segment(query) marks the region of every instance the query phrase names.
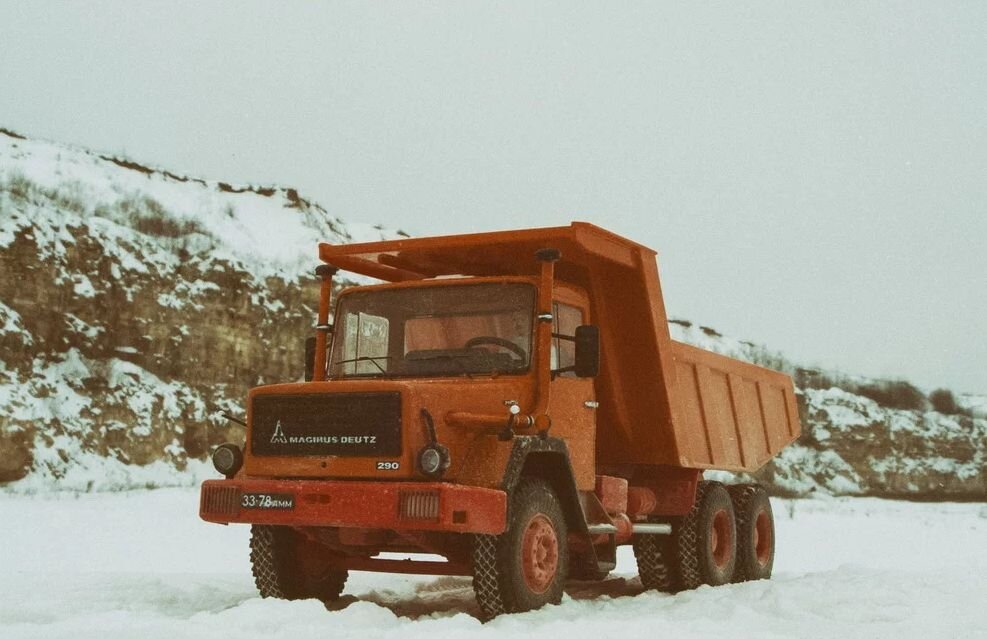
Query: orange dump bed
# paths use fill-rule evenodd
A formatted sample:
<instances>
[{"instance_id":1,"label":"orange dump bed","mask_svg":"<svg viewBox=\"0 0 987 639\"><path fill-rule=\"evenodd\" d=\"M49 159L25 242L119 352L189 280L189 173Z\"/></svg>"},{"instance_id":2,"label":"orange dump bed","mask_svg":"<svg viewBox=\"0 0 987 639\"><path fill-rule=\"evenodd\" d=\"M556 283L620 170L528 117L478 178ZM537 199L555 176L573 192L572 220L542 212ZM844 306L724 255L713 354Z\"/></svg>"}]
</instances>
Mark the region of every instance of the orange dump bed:
<instances>
[{"instance_id":1,"label":"orange dump bed","mask_svg":"<svg viewBox=\"0 0 987 639\"><path fill-rule=\"evenodd\" d=\"M590 297L592 321L601 328L601 371L595 382L598 402L597 462L601 464L635 463L750 471L759 468L799 435L800 430L792 381L789 376L680 343L670 339L659 278L655 251L590 224L577 222L565 227L409 239L345 245L320 244L320 259L341 268L387 281L406 281L446 275L490 276L503 275L537 275L541 267L534 254L540 248L557 248L563 254L555 269L556 279L584 288Z\"/></svg>"}]
</instances>

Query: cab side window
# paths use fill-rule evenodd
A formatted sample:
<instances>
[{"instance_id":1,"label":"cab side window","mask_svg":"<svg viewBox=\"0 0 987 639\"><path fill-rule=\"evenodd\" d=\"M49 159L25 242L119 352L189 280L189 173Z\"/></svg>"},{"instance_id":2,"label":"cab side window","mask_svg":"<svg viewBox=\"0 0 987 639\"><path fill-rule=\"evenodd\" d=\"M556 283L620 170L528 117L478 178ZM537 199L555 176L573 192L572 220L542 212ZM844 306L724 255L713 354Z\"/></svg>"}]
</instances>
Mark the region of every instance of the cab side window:
<instances>
[{"instance_id":1,"label":"cab side window","mask_svg":"<svg viewBox=\"0 0 987 639\"><path fill-rule=\"evenodd\" d=\"M581 309L564 303L553 302L553 334L571 337L575 335L576 328L583 323ZM551 370L561 369L574 366L575 362L575 343L570 339L563 339L553 336L551 352ZM575 377L574 370L558 374L563 377Z\"/></svg>"}]
</instances>

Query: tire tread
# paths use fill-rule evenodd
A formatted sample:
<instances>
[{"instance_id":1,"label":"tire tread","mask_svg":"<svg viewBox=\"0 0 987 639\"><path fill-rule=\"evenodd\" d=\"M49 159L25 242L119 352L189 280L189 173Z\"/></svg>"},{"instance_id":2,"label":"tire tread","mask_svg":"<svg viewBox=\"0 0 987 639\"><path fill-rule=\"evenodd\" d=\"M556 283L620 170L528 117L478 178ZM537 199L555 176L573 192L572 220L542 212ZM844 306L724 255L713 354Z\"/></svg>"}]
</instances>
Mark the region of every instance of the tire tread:
<instances>
[{"instance_id":1,"label":"tire tread","mask_svg":"<svg viewBox=\"0 0 987 639\"><path fill-rule=\"evenodd\" d=\"M313 598L329 601L338 599L344 588L349 574L346 570L333 570L328 572L324 578L315 583L306 584L293 568L292 561L294 550L293 530L281 527L262 525L251 525L250 559L255 585L262 598L273 598L291 600Z\"/></svg>"},{"instance_id":2,"label":"tire tread","mask_svg":"<svg viewBox=\"0 0 987 639\"><path fill-rule=\"evenodd\" d=\"M656 590L662 592L676 592L677 588L670 559L671 554L669 540L663 535L635 535L632 541L634 552L638 567L639 577L644 587L649 590Z\"/></svg>"},{"instance_id":3,"label":"tire tread","mask_svg":"<svg viewBox=\"0 0 987 639\"><path fill-rule=\"evenodd\" d=\"M526 477L521 480L511 496L511 519L507 531L499 535L475 535L473 543L473 588L483 619L490 619L502 614L525 611L532 608L531 603L519 599L518 582L523 580L516 572L512 533L516 533L522 522L523 515L533 503L539 510L552 518L556 525L556 532L559 538L559 565L555 585L549 589L546 602L538 603L535 607L548 603L559 604L568 569L568 553L566 525L559 500L546 480L534 477Z\"/></svg>"},{"instance_id":4,"label":"tire tread","mask_svg":"<svg viewBox=\"0 0 987 639\"><path fill-rule=\"evenodd\" d=\"M767 492L760 484L740 484L727 487L735 510L738 545L738 559L733 580L734 584L752 580L770 578L774 550L772 548L772 561L764 575L755 575L755 569L745 561L745 553L741 547L741 543L745 543L749 536L749 527L753 524L752 519L753 514L752 505L754 501L761 498L768 500ZM772 519L772 530L774 527L773 516L770 509L770 501L768 501L768 512Z\"/></svg>"}]
</instances>

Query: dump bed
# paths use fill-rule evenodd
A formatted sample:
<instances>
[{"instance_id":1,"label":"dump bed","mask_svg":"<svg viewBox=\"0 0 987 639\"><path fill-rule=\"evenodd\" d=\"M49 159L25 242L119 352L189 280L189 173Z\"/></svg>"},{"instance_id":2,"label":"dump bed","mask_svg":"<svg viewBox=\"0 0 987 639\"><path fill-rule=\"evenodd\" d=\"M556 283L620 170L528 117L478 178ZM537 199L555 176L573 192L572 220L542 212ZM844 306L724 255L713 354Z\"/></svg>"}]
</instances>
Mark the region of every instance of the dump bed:
<instances>
[{"instance_id":1,"label":"dump bed","mask_svg":"<svg viewBox=\"0 0 987 639\"><path fill-rule=\"evenodd\" d=\"M655 251L585 222L563 227L398 240L346 245L320 245L320 259L341 268L387 281L405 281L447 275L537 275L541 266L533 255L540 248L557 248L563 254L555 269L556 279L583 288L590 295L592 321L601 328L601 372L595 381L598 402L597 462L603 464L637 463L748 471L757 469L798 436L800 430L792 381L789 376L677 342L670 339L659 278Z\"/></svg>"}]
</instances>

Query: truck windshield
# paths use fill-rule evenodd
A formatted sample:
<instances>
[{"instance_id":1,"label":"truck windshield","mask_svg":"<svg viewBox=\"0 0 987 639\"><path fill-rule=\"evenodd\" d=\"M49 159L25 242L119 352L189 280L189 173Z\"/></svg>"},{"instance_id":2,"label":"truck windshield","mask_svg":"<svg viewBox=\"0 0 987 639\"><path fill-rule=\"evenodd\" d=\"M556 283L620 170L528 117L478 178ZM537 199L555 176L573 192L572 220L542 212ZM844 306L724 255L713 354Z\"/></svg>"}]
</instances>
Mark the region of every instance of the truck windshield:
<instances>
[{"instance_id":1,"label":"truck windshield","mask_svg":"<svg viewBox=\"0 0 987 639\"><path fill-rule=\"evenodd\" d=\"M341 296L335 319L335 337L329 365L329 377L378 376L451 376L469 374L507 374L524 372L529 368L532 337L532 325L535 291L533 285L522 283L481 283L356 292Z\"/></svg>"}]
</instances>

